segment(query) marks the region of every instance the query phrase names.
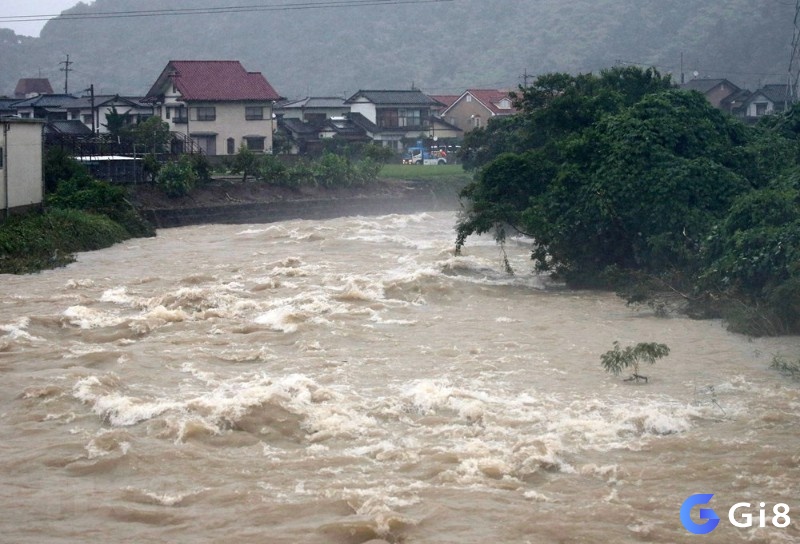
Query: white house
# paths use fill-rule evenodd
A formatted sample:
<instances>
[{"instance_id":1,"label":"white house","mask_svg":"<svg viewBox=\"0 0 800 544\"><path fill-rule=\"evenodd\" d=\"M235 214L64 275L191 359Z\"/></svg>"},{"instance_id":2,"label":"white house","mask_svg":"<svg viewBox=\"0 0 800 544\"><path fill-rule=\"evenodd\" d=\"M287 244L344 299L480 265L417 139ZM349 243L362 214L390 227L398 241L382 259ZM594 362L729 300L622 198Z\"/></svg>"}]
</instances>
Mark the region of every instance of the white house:
<instances>
[{"instance_id":1,"label":"white house","mask_svg":"<svg viewBox=\"0 0 800 544\"><path fill-rule=\"evenodd\" d=\"M44 193L43 182L43 129L45 122L39 119L26 119L3 117L0 121L2 136L0 140L0 204L3 208L4 217L8 217L11 212L41 205Z\"/></svg>"},{"instance_id":2,"label":"white house","mask_svg":"<svg viewBox=\"0 0 800 544\"><path fill-rule=\"evenodd\" d=\"M239 61L173 61L169 62L147 94L146 99L154 104L154 113L168 123L172 132L184 134L198 145L205 155L235 154L241 145L257 152L271 152L273 131L275 127L273 116L273 103L281 98L260 72L246 72Z\"/></svg>"}]
</instances>

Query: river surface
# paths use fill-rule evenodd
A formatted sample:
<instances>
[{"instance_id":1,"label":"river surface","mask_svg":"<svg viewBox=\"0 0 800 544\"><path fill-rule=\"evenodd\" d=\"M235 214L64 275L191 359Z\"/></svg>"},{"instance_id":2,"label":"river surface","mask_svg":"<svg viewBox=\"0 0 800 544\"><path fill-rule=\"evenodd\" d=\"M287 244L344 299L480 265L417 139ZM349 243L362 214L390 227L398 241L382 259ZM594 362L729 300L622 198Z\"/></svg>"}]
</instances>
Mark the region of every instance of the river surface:
<instances>
[{"instance_id":1,"label":"river surface","mask_svg":"<svg viewBox=\"0 0 800 544\"><path fill-rule=\"evenodd\" d=\"M754 339L728 333L720 322L658 317L628 307L611 293L567 290L532 272L526 242L506 246L515 275L505 273L501 250L488 238L470 238L462 256L453 256L455 214L435 213L246 225L211 225L161 230L157 238L135 240L81 256L69 267L28 276L0 276L0 542L224 542L360 544L376 537L392 543L459 543L798 542L800 530L800 385L768 368L774 355L800 357L800 338ZM613 343L666 342L671 355L643 371L650 383L637 385L603 372L599 358ZM710 505L723 519L716 531L704 537L689 534L677 515L684 500L694 493L715 493ZM734 528L726 515L736 502L753 502L754 528ZM779 501L791 506L789 528L773 528L771 506ZM766 502L766 527L758 528L758 502Z\"/></svg>"}]
</instances>

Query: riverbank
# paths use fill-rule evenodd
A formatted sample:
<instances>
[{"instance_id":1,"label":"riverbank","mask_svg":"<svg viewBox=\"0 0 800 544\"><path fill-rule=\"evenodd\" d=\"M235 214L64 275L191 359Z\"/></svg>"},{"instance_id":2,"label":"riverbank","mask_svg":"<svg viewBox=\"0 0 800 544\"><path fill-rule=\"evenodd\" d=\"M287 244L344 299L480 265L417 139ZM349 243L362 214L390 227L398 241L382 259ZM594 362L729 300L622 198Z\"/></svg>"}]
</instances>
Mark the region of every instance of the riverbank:
<instances>
[{"instance_id":1,"label":"riverbank","mask_svg":"<svg viewBox=\"0 0 800 544\"><path fill-rule=\"evenodd\" d=\"M149 184L131 188L130 201L142 215L157 228L165 228L206 223L272 222L294 219L322 219L348 215L369 215L457 209L458 205L458 194L463 184L458 181L382 179L365 185L329 188L310 185L292 188L256 181L243 182L237 178L217 178L196 188L188 195L175 198L168 197L158 188Z\"/></svg>"},{"instance_id":2,"label":"riverbank","mask_svg":"<svg viewBox=\"0 0 800 544\"><path fill-rule=\"evenodd\" d=\"M350 215L376 215L458 209L458 194L463 184L459 179L418 181L397 179L381 179L365 185L330 188L309 185L293 188L256 181L242 182L240 178L220 177L195 187L190 194L180 197L169 197L159 188L152 184L143 184L127 188L124 207L135 217L131 207L155 229L201 224L263 223L296 219L326 219ZM74 261L74 253L105 248L130 237L153 234L152 229L148 232L130 231L127 227L108 220L103 213L90 213L51 206L43 213L38 212L16 217L0 226L0 274L24 274L64 266ZM123 205L121 199L115 209ZM99 202L108 199L94 198Z\"/></svg>"}]
</instances>

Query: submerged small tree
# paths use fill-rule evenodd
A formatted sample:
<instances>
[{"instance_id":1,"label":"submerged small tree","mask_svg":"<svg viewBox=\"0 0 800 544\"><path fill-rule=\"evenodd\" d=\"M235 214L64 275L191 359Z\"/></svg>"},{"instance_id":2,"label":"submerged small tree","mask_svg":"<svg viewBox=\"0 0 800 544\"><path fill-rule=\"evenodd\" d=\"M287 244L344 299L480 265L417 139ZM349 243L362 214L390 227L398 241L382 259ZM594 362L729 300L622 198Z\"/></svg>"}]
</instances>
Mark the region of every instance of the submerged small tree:
<instances>
[{"instance_id":1,"label":"submerged small tree","mask_svg":"<svg viewBox=\"0 0 800 544\"><path fill-rule=\"evenodd\" d=\"M614 341L614 349L601 355L601 364L605 370L612 373L616 376L620 374L623 370L629 367L633 367L633 375L624 381L631 381L635 380L637 382L641 379L648 383L648 378L640 374L639 365L643 362L653 364L659 359L668 355L670 351L669 347L664 344L652 343L641 343L621 349L618 341Z\"/></svg>"}]
</instances>

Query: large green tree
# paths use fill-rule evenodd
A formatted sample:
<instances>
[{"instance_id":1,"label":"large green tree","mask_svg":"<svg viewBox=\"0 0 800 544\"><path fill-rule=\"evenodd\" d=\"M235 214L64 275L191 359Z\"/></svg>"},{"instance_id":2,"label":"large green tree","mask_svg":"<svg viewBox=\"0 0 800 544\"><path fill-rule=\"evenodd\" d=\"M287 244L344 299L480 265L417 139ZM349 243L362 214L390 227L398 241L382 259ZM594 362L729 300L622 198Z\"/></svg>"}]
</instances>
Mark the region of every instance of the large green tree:
<instances>
[{"instance_id":1,"label":"large green tree","mask_svg":"<svg viewBox=\"0 0 800 544\"><path fill-rule=\"evenodd\" d=\"M531 87L523 89L518 100L522 120L513 124L514 135L504 134L501 140L515 143L511 153L498 154L479 167L475 179L462 193L468 204L457 225L457 244L460 249L470 234L493 231L501 242L509 232L522 232L534 238L533 256L540 269L556 271L575 284L596 279L610 266L655 273L668 268L697 268L700 244L713 225L724 217L734 198L765 181L753 159L759 140L749 128L714 108L699 94L674 89L667 78L652 69L615 68L593 75L568 76L560 73L540 77Z\"/></svg>"}]
</instances>

